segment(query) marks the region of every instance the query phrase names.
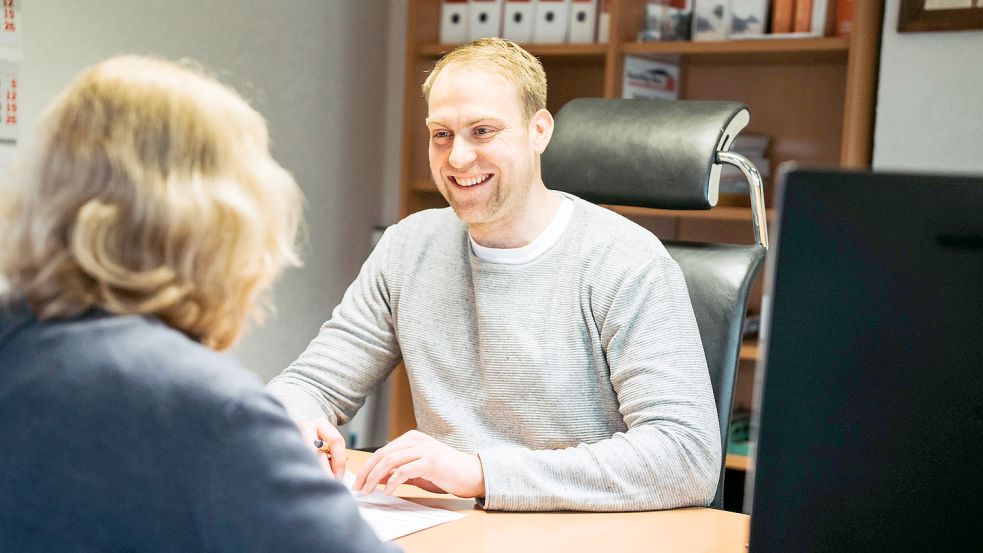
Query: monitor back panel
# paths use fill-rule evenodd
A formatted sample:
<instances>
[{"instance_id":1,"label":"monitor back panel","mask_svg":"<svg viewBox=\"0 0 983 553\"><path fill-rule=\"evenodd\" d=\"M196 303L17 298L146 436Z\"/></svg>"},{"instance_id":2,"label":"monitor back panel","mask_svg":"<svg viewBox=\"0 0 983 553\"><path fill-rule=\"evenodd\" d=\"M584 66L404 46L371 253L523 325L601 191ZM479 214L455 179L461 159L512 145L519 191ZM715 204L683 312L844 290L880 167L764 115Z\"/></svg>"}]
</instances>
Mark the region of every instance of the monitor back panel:
<instances>
[{"instance_id":1,"label":"monitor back panel","mask_svg":"<svg viewBox=\"0 0 983 553\"><path fill-rule=\"evenodd\" d=\"M750 488L753 503L750 546L752 553L787 551L906 551L983 550L983 178L796 170L786 174L780 201L780 220L768 281L772 309L764 315L763 348L765 355L758 378L757 458Z\"/></svg>"}]
</instances>

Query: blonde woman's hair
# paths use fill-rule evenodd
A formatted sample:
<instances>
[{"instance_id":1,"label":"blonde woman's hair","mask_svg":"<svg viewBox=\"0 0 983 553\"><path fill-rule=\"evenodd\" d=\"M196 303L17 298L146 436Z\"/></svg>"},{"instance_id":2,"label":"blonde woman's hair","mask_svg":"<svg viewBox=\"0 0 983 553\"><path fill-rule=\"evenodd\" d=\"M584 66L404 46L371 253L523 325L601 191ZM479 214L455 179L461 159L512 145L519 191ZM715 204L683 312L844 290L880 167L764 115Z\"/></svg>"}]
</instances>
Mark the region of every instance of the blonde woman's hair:
<instances>
[{"instance_id":1,"label":"blonde woman's hair","mask_svg":"<svg viewBox=\"0 0 983 553\"><path fill-rule=\"evenodd\" d=\"M429 95L435 80L441 71L451 65L491 70L497 72L515 84L518 90L524 114L527 121L538 111L546 108L547 92L547 84L545 72L541 63L537 58L513 42L499 38L482 38L458 47L439 59L421 87L425 99L429 100Z\"/></svg>"},{"instance_id":2,"label":"blonde woman's hair","mask_svg":"<svg viewBox=\"0 0 983 553\"><path fill-rule=\"evenodd\" d=\"M235 92L196 70L154 58L125 56L104 61L84 71L43 113L32 141L23 148L8 178L0 186L0 271L8 281L10 294L25 298L40 319L68 318L95 308L115 314L149 314L213 349L226 349L237 339L248 316L257 315L256 298L285 266L299 264L295 248L302 198L293 177L270 157L266 121Z\"/></svg>"}]
</instances>

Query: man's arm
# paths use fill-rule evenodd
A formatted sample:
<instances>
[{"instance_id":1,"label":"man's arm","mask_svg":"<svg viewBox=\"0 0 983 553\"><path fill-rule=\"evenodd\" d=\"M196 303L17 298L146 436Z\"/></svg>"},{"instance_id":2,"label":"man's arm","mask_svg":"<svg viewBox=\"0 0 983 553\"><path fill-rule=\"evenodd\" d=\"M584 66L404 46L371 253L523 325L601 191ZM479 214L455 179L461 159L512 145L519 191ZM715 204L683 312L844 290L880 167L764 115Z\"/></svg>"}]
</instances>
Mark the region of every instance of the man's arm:
<instances>
[{"instance_id":1,"label":"man's arm","mask_svg":"<svg viewBox=\"0 0 983 553\"><path fill-rule=\"evenodd\" d=\"M342 301L299 358L267 385L268 391L284 405L300 430L306 445L314 451L325 470L340 478L346 469L344 450L347 445L336 427L348 421L364 403L365 399L393 368L399 357L392 316L390 283L387 277L387 267L392 233L387 231L362 267L358 276L346 291ZM313 446L317 439L327 444L329 455Z\"/></svg>"},{"instance_id":2,"label":"man's arm","mask_svg":"<svg viewBox=\"0 0 983 553\"><path fill-rule=\"evenodd\" d=\"M363 404L366 397L389 373L398 361L400 354L395 334L391 309L391 293L387 270L392 233L387 231L362 267L358 277L348 288L342 300L300 357L269 383L267 390L283 403L292 418L301 422L325 417L332 425L345 424Z\"/></svg>"},{"instance_id":3,"label":"man's arm","mask_svg":"<svg viewBox=\"0 0 983 553\"><path fill-rule=\"evenodd\" d=\"M496 510L565 510L616 511L662 509L708 504L712 499L718 481L721 451L716 410L701 342L682 273L669 257L658 257L614 291L614 298L598 326L609 367L611 385L616 392L627 431L597 442L564 449L535 451L518 447L495 447L479 450L486 488L484 508Z\"/></svg>"}]
</instances>

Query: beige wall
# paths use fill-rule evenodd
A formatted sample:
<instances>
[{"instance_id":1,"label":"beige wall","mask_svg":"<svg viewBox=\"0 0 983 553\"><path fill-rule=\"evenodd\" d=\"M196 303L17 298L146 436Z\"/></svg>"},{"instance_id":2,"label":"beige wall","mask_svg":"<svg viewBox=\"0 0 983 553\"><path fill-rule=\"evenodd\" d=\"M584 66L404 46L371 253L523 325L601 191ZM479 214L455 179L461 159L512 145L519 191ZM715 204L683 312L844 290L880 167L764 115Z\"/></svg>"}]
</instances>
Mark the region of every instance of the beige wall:
<instances>
[{"instance_id":1,"label":"beige wall","mask_svg":"<svg viewBox=\"0 0 983 553\"><path fill-rule=\"evenodd\" d=\"M983 31L897 33L899 0L888 0L886 4L879 79L873 162L875 169L918 170L983 174Z\"/></svg>"},{"instance_id":2,"label":"beige wall","mask_svg":"<svg viewBox=\"0 0 983 553\"><path fill-rule=\"evenodd\" d=\"M234 353L265 380L277 373L305 347L342 295L368 253L371 229L377 224L392 222L396 216L400 114L399 90L402 73L402 21L396 21L390 33L390 17L399 17L402 2L383 0L100 0L94 3L57 0L22 1L24 48L21 113L26 127L65 84L85 66L118 53L149 53L171 58L189 57L197 60L245 95L269 121L275 157L296 176L307 197L306 267L288 272L275 288L276 313L264 327L251 330Z\"/></svg>"}]
</instances>

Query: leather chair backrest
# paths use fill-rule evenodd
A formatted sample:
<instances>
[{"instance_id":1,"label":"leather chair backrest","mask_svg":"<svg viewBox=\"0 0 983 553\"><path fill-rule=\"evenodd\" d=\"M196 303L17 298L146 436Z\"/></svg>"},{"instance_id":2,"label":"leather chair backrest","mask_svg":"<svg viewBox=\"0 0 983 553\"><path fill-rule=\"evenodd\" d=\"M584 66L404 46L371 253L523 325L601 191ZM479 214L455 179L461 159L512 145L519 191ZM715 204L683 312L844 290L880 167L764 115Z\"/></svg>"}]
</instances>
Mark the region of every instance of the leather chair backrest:
<instances>
[{"instance_id":1,"label":"leather chair backrest","mask_svg":"<svg viewBox=\"0 0 983 553\"><path fill-rule=\"evenodd\" d=\"M751 285L762 267L766 251L764 246L665 241L667 250L680 266L685 278L703 344L717 408L722 441L722 451L726 454L727 440L733 402L745 314ZM724 473L722 460L720 478L712 507L723 508Z\"/></svg>"},{"instance_id":2,"label":"leather chair backrest","mask_svg":"<svg viewBox=\"0 0 983 553\"><path fill-rule=\"evenodd\" d=\"M718 198L720 166L716 159L716 152L728 150L748 119L747 105L736 102L695 101L622 100L582 98L570 101L555 115L556 125L552 139L541 159L543 176L548 187L566 191L593 203L706 211L716 205Z\"/></svg>"}]
</instances>

